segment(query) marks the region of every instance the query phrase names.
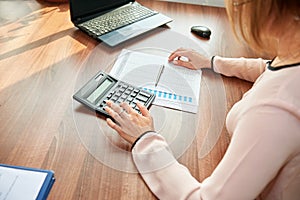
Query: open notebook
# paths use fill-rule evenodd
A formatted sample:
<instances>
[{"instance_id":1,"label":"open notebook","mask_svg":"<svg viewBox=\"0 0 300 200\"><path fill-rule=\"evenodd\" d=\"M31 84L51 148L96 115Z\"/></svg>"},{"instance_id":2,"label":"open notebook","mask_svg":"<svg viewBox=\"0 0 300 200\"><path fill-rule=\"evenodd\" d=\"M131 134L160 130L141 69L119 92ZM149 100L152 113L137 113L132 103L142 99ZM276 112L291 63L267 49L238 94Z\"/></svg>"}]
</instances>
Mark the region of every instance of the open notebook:
<instances>
[{"instance_id":1,"label":"open notebook","mask_svg":"<svg viewBox=\"0 0 300 200\"><path fill-rule=\"evenodd\" d=\"M200 70L192 70L174 65L168 62L167 57L123 49L109 74L119 79L141 88L156 95L153 104L193 113L197 113L199 103L200 87L202 71ZM156 80L162 65L166 65L156 87L155 85Z\"/></svg>"}]
</instances>

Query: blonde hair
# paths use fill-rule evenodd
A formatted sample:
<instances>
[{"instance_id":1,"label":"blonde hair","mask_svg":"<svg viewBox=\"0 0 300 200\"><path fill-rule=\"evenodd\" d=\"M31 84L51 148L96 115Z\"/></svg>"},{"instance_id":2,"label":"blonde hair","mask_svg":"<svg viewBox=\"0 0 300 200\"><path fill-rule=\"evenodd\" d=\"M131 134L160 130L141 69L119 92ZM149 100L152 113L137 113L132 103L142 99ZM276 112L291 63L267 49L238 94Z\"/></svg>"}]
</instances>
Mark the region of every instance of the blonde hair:
<instances>
[{"instance_id":1,"label":"blonde hair","mask_svg":"<svg viewBox=\"0 0 300 200\"><path fill-rule=\"evenodd\" d=\"M287 12L292 13L296 16L299 16L300 8L300 0L226 0L226 7L227 13L235 34L239 39L243 39L250 47L261 52L272 52L275 50L270 48L270 43L266 30L271 27L266 27L275 25L280 26L283 22L282 18Z\"/></svg>"}]
</instances>

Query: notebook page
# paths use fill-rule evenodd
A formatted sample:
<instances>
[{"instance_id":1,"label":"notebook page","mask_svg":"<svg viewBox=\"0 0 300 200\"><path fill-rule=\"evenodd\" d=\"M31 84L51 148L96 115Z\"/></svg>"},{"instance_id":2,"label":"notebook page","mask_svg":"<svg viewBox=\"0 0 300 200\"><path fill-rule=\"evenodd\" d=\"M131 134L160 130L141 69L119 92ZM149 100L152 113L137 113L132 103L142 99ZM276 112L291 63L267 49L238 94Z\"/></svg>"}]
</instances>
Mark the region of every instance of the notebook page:
<instances>
[{"instance_id":1,"label":"notebook page","mask_svg":"<svg viewBox=\"0 0 300 200\"><path fill-rule=\"evenodd\" d=\"M110 73L112 76L136 86L140 87L149 92L153 93L156 97L153 103L155 105L162 106L179 110L196 113L198 109L201 77L202 73L201 70L192 70L174 65L168 62L168 58L161 56L145 53L123 49L115 63ZM157 86L154 85L162 65L166 65L164 69Z\"/></svg>"}]
</instances>

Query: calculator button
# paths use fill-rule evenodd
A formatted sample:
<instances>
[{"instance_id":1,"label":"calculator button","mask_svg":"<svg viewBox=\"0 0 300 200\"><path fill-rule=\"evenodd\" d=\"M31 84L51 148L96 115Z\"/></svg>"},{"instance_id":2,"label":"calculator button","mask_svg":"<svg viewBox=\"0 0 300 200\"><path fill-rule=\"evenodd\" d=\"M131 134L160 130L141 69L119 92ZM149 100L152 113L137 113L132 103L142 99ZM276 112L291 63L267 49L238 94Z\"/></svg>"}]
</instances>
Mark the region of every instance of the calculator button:
<instances>
[{"instance_id":1,"label":"calculator button","mask_svg":"<svg viewBox=\"0 0 300 200\"><path fill-rule=\"evenodd\" d=\"M147 102L148 101L148 97L146 97L144 96L139 94L136 98L138 100L143 102Z\"/></svg>"},{"instance_id":2,"label":"calculator button","mask_svg":"<svg viewBox=\"0 0 300 200\"><path fill-rule=\"evenodd\" d=\"M144 96L148 98L151 96L150 94L142 91L141 90L139 94Z\"/></svg>"},{"instance_id":3,"label":"calculator button","mask_svg":"<svg viewBox=\"0 0 300 200\"><path fill-rule=\"evenodd\" d=\"M113 93L109 93L107 96L108 99L112 97Z\"/></svg>"},{"instance_id":4,"label":"calculator button","mask_svg":"<svg viewBox=\"0 0 300 200\"><path fill-rule=\"evenodd\" d=\"M130 86L126 89L128 89L130 91L134 90L134 88Z\"/></svg>"},{"instance_id":5,"label":"calculator button","mask_svg":"<svg viewBox=\"0 0 300 200\"><path fill-rule=\"evenodd\" d=\"M129 96L127 99L127 101L131 102L132 100L133 102L133 97Z\"/></svg>"},{"instance_id":6,"label":"calculator button","mask_svg":"<svg viewBox=\"0 0 300 200\"><path fill-rule=\"evenodd\" d=\"M121 98L124 99L126 99L128 96L129 95L123 94L122 94Z\"/></svg>"},{"instance_id":7,"label":"calculator button","mask_svg":"<svg viewBox=\"0 0 300 200\"><path fill-rule=\"evenodd\" d=\"M116 102L118 98L118 97L115 96L111 98L111 101Z\"/></svg>"},{"instance_id":8,"label":"calculator button","mask_svg":"<svg viewBox=\"0 0 300 200\"><path fill-rule=\"evenodd\" d=\"M118 91L123 93L124 92L126 88L125 87L121 87Z\"/></svg>"},{"instance_id":9,"label":"calculator button","mask_svg":"<svg viewBox=\"0 0 300 200\"><path fill-rule=\"evenodd\" d=\"M117 94L113 95L119 97L123 94L122 93L118 91L118 92L115 93Z\"/></svg>"},{"instance_id":10,"label":"calculator button","mask_svg":"<svg viewBox=\"0 0 300 200\"><path fill-rule=\"evenodd\" d=\"M107 105L105 104L107 103L103 102L98 106L101 108L105 107Z\"/></svg>"},{"instance_id":11,"label":"calculator button","mask_svg":"<svg viewBox=\"0 0 300 200\"><path fill-rule=\"evenodd\" d=\"M121 102L124 102L126 98L121 98L123 97L119 98L120 103Z\"/></svg>"},{"instance_id":12,"label":"calculator button","mask_svg":"<svg viewBox=\"0 0 300 200\"><path fill-rule=\"evenodd\" d=\"M135 97L136 97L138 93L133 91L130 96Z\"/></svg>"},{"instance_id":13,"label":"calculator button","mask_svg":"<svg viewBox=\"0 0 300 200\"><path fill-rule=\"evenodd\" d=\"M136 103L140 101L138 99L134 99L133 102L133 103L137 104Z\"/></svg>"},{"instance_id":14,"label":"calculator button","mask_svg":"<svg viewBox=\"0 0 300 200\"><path fill-rule=\"evenodd\" d=\"M130 94L132 90L127 89L124 93L124 94L129 95Z\"/></svg>"},{"instance_id":15,"label":"calculator button","mask_svg":"<svg viewBox=\"0 0 300 200\"><path fill-rule=\"evenodd\" d=\"M109 99L108 98L104 100L103 100L102 104L106 104Z\"/></svg>"},{"instance_id":16,"label":"calculator button","mask_svg":"<svg viewBox=\"0 0 300 200\"><path fill-rule=\"evenodd\" d=\"M121 86L121 89L125 91L128 87L128 85L124 84Z\"/></svg>"}]
</instances>

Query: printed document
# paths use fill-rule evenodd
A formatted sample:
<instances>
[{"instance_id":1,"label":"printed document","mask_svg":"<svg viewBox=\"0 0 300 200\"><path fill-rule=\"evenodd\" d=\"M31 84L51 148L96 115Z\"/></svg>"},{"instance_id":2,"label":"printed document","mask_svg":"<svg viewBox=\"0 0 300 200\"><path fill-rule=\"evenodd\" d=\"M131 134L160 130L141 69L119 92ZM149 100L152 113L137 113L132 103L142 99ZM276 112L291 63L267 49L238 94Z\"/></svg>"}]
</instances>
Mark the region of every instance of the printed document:
<instances>
[{"instance_id":1,"label":"printed document","mask_svg":"<svg viewBox=\"0 0 300 200\"><path fill-rule=\"evenodd\" d=\"M43 184L47 175L47 173L19 169L13 168L4 167L0 166L0 200L14 200L18 199L27 200L31 200L36 199Z\"/></svg>"},{"instance_id":2,"label":"printed document","mask_svg":"<svg viewBox=\"0 0 300 200\"><path fill-rule=\"evenodd\" d=\"M200 70L193 70L174 65L168 61L167 56L157 55L123 49L121 53L118 57L110 73L114 77L118 79L141 88L146 91L153 93L156 96L153 104L156 105L193 113L197 113L199 103L200 87L202 71ZM161 71L157 86L156 81ZM162 66L164 64L164 68L161 72Z\"/></svg>"}]
</instances>

